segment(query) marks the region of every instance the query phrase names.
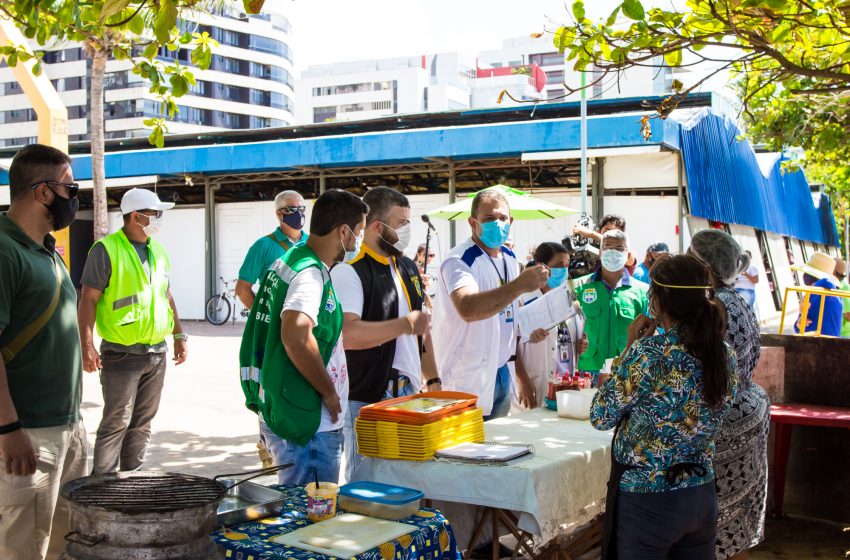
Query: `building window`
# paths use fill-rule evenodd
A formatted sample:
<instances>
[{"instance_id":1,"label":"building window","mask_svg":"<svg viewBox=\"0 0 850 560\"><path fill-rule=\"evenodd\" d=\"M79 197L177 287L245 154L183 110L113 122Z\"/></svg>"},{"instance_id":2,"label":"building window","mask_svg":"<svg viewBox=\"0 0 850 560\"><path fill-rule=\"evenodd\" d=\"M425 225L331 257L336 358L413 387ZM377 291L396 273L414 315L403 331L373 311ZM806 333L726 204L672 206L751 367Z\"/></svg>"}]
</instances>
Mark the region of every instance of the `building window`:
<instances>
[{"instance_id":1,"label":"building window","mask_svg":"<svg viewBox=\"0 0 850 560\"><path fill-rule=\"evenodd\" d=\"M19 83L16 81L14 82L6 82L4 85L4 94L6 95L19 94L24 93Z\"/></svg>"},{"instance_id":2,"label":"building window","mask_svg":"<svg viewBox=\"0 0 850 560\"><path fill-rule=\"evenodd\" d=\"M209 96L208 89L208 82L203 80L197 80L195 85L189 85L189 93L193 95L206 97Z\"/></svg>"},{"instance_id":3,"label":"building window","mask_svg":"<svg viewBox=\"0 0 850 560\"><path fill-rule=\"evenodd\" d=\"M558 85L564 83L564 70L558 71L552 71L546 73L547 80L547 84L552 85Z\"/></svg>"},{"instance_id":4,"label":"building window","mask_svg":"<svg viewBox=\"0 0 850 560\"><path fill-rule=\"evenodd\" d=\"M216 83L215 89L216 93L215 98L218 99L233 101L238 102L247 101L247 99L243 99L242 91L245 89L238 87L220 83Z\"/></svg>"},{"instance_id":5,"label":"building window","mask_svg":"<svg viewBox=\"0 0 850 560\"><path fill-rule=\"evenodd\" d=\"M213 60L212 69L233 74L240 74L240 60L219 55L213 55ZM251 65L256 64L252 62Z\"/></svg>"},{"instance_id":6,"label":"building window","mask_svg":"<svg viewBox=\"0 0 850 560\"><path fill-rule=\"evenodd\" d=\"M281 41L261 36L251 35L249 40L249 44L248 48L251 50L277 55L287 59L287 60L291 60L291 53L288 45Z\"/></svg>"},{"instance_id":7,"label":"building window","mask_svg":"<svg viewBox=\"0 0 850 560\"><path fill-rule=\"evenodd\" d=\"M336 119L337 115L337 106L325 106L323 107L315 107L313 111L314 113L314 123L320 123L332 121Z\"/></svg>"},{"instance_id":8,"label":"building window","mask_svg":"<svg viewBox=\"0 0 850 560\"><path fill-rule=\"evenodd\" d=\"M251 116L251 129L262 128L266 128L270 127L270 119L268 118L253 116Z\"/></svg>"},{"instance_id":9,"label":"building window","mask_svg":"<svg viewBox=\"0 0 850 560\"><path fill-rule=\"evenodd\" d=\"M394 89L393 88L394 81L383 81L379 82L373 82L373 91L382 91Z\"/></svg>"}]
</instances>

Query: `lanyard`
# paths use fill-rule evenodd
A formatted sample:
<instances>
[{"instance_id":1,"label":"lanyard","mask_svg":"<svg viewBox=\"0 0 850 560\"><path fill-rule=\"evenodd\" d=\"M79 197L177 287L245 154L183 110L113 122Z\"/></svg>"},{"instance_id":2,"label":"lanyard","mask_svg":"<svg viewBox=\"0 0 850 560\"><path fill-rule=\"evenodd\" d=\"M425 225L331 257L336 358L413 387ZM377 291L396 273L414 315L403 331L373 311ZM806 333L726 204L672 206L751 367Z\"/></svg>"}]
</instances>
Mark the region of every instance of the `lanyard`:
<instances>
[{"instance_id":1,"label":"lanyard","mask_svg":"<svg viewBox=\"0 0 850 560\"><path fill-rule=\"evenodd\" d=\"M506 284L508 280L508 271L507 266L506 257L502 257L503 261L504 277L500 274L493 258L488 255L488 258L494 268L500 281L500 285Z\"/></svg>"}]
</instances>

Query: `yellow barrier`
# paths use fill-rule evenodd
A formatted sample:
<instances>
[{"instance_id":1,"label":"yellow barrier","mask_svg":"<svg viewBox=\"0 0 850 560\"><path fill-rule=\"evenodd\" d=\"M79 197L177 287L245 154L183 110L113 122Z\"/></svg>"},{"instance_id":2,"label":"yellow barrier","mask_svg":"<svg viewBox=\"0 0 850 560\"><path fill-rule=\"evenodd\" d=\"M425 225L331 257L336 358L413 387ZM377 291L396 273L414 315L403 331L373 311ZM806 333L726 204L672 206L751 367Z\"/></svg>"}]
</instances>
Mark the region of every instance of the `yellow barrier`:
<instances>
[{"instance_id":1,"label":"yellow barrier","mask_svg":"<svg viewBox=\"0 0 850 560\"><path fill-rule=\"evenodd\" d=\"M821 334L826 297L850 298L850 292L838 290L829 290L821 288L805 287L795 287L786 287L783 300L782 312L779 329L779 335L783 334L784 328L788 298L789 292L795 292L803 294L803 296L800 307L800 315L799 336L813 336L817 337L828 336ZM809 309L809 303L811 295L817 295L822 296L820 300L817 328L815 331L806 332L807 325L803 324L807 317Z\"/></svg>"}]
</instances>

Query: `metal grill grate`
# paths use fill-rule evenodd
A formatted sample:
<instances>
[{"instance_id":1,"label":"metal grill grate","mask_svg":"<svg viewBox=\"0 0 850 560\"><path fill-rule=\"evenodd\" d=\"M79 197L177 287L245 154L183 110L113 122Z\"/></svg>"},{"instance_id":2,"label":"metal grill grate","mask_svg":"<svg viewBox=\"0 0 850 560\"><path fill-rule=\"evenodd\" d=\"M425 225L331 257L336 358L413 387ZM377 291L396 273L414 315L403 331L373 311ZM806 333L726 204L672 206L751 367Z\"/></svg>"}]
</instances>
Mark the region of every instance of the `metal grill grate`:
<instances>
[{"instance_id":1,"label":"metal grill grate","mask_svg":"<svg viewBox=\"0 0 850 560\"><path fill-rule=\"evenodd\" d=\"M95 475L73 482L74 488L70 488L67 496L71 501L84 506L95 507L123 513L167 512L202 506L215 502L223 496L225 489L223 485L213 480L195 476L171 473L137 472L135 473L119 473L108 475Z\"/></svg>"}]
</instances>

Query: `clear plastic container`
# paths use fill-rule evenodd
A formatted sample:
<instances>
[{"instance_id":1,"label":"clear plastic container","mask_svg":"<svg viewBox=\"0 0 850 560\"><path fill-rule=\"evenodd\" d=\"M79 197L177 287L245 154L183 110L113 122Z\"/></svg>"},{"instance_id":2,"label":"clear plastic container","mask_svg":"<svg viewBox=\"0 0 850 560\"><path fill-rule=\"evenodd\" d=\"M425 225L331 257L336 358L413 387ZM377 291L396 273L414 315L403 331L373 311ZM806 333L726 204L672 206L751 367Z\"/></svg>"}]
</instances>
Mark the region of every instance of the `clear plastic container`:
<instances>
[{"instance_id":1,"label":"clear plastic container","mask_svg":"<svg viewBox=\"0 0 850 560\"><path fill-rule=\"evenodd\" d=\"M384 484L375 482L363 481L348 484L341 487L339 493L339 506L342 510L367 516L396 521L418 513L420 500L424 497L423 492L409 488Z\"/></svg>"},{"instance_id":2,"label":"clear plastic container","mask_svg":"<svg viewBox=\"0 0 850 560\"><path fill-rule=\"evenodd\" d=\"M564 418L583 420L588 420L590 416L590 408L596 391L588 391L567 390L556 392L557 408L558 416Z\"/></svg>"},{"instance_id":3,"label":"clear plastic container","mask_svg":"<svg viewBox=\"0 0 850 560\"><path fill-rule=\"evenodd\" d=\"M329 482L321 482L317 490L315 482L311 482L305 487L308 498L307 505L308 518L314 522L319 522L336 516L337 496L340 490L339 485Z\"/></svg>"}]
</instances>

